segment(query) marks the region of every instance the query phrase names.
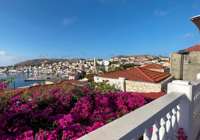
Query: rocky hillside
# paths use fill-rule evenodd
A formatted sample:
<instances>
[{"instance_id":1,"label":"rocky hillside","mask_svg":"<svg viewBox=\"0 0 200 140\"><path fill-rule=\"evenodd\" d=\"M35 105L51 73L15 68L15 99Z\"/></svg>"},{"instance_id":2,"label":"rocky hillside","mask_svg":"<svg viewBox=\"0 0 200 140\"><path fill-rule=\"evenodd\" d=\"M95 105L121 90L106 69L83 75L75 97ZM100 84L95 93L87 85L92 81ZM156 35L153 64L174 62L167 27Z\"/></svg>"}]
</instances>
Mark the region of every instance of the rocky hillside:
<instances>
[{"instance_id":1,"label":"rocky hillside","mask_svg":"<svg viewBox=\"0 0 200 140\"><path fill-rule=\"evenodd\" d=\"M82 58L75 58L73 59L36 59L24 61L20 62L14 65L17 66L29 66L29 65L33 66L38 64L39 65L43 64L41 63L45 61L46 61L46 64L50 64L62 62L66 62L66 61L70 63L74 63L81 60L86 60Z\"/></svg>"},{"instance_id":2,"label":"rocky hillside","mask_svg":"<svg viewBox=\"0 0 200 140\"><path fill-rule=\"evenodd\" d=\"M134 57L138 59L146 59L144 58L152 59L156 57L160 57L158 56L151 55L145 54L147 55L118 55L111 58L115 58L116 57L121 58L125 58Z\"/></svg>"},{"instance_id":3,"label":"rocky hillside","mask_svg":"<svg viewBox=\"0 0 200 140\"><path fill-rule=\"evenodd\" d=\"M70 63L75 63L81 60L86 60L82 58L74 58L67 61Z\"/></svg>"}]
</instances>

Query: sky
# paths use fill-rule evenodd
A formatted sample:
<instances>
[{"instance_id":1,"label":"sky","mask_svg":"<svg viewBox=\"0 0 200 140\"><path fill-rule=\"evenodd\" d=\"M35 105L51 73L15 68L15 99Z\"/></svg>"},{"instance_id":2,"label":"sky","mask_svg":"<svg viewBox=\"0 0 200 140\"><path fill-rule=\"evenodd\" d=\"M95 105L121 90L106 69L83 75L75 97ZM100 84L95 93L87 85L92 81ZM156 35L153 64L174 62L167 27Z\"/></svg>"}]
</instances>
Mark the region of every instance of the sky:
<instances>
[{"instance_id":1,"label":"sky","mask_svg":"<svg viewBox=\"0 0 200 140\"><path fill-rule=\"evenodd\" d=\"M188 19L192 17L200 14L200 0L111 0L27 0L0 0L0 66L4 66L13 65L18 62L26 60L42 58L63 58L67 59L78 58L92 59L93 57L104 59L110 58L117 55L137 55L144 54L168 56L172 53L182 49L184 49L200 43L200 35L197 27Z\"/></svg>"}]
</instances>

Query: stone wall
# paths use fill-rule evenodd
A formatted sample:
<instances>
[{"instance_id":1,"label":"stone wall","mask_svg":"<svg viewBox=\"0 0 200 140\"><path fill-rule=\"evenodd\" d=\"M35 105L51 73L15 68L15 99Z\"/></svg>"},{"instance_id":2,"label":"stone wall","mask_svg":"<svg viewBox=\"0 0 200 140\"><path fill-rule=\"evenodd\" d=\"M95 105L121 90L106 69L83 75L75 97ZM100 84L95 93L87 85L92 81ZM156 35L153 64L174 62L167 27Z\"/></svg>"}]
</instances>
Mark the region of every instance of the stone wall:
<instances>
[{"instance_id":1,"label":"stone wall","mask_svg":"<svg viewBox=\"0 0 200 140\"><path fill-rule=\"evenodd\" d=\"M175 79L180 79L180 71L181 59L181 55L180 54L172 53L170 55L170 74L175 76Z\"/></svg>"},{"instance_id":2,"label":"stone wall","mask_svg":"<svg viewBox=\"0 0 200 140\"><path fill-rule=\"evenodd\" d=\"M134 81L130 80L126 80L126 91L137 92L156 92L165 91L166 93L167 89L167 84L173 80L174 80L174 76L173 75L169 77L158 83L146 82Z\"/></svg>"},{"instance_id":3,"label":"stone wall","mask_svg":"<svg viewBox=\"0 0 200 140\"><path fill-rule=\"evenodd\" d=\"M197 52L191 52L187 54L184 54L183 59L184 60L183 67L183 80L189 81L193 81L196 80L197 76L197 75L200 71L200 53L199 51Z\"/></svg>"},{"instance_id":4,"label":"stone wall","mask_svg":"<svg viewBox=\"0 0 200 140\"><path fill-rule=\"evenodd\" d=\"M160 92L161 90L161 84L157 83L146 82L134 81L130 80L126 80L126 91L131 92Z\"/></svg>"},{"instance_id":5,"label":"stone wall","mask_svg":"<svg viewBox=\"0 0 200 140\"><path fill-rule=\"evenodd\" d=\"M166 91L167 89L167 84L173 80L174 80L174 76L171 76L162 81L158 83L146 82L137 81L129 80L125 80L125 87L126 91L131 92L155 92ZM119 79L110 78L98 77L94 77L94 82L102 82L104 80L109 80L109 84L113 86L117 89L121 91L123 91L124 87L123 83L119 82Z\"/></svg>"},{"instance_id":6,"label":"stone wall","mask_svg":"<svg viewBox=\"0 0 200 140\"><path fill-rule=\"evenodd\" d=\"M171 54L170 65L170 73L173 75L175 75L175 79L179 79L187 81L192 81L196 80L196 76L200 71L200 52L198 51L194 52L191 52L183 54L183 69L181 72L181 54L174 54L176 53ZM183 75L182 79L180 76L182 71Z\"/></svg>"}]
</instances>

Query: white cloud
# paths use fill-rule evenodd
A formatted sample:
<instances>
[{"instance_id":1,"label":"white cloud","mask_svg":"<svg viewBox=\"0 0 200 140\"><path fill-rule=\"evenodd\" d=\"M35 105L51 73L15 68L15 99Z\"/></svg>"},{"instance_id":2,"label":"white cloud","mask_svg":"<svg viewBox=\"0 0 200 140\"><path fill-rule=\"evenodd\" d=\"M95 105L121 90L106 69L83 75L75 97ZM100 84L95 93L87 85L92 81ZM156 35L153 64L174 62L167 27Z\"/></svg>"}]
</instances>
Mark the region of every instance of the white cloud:
<instances>
[{"instance_id":1,"label":"white cloud","mask_svg":"<svg viewBox=\"0 0 200 140\"><path fill-rule=\"evenodd\" d=\"M155 15L160 16L164 16L168 14L170 12L166 11L167 12L160 11L156 9L155 8L154 13Z\"/></svg>"},{"instance_id":2,"label":"white cloud","mask_svg":"<svg viewBox=\"0 0 200 140\"><path fill-rule=\"evenodd\" d=\"M48 56L45 54L41 54L38 56L43 58Z\"/></svg>"},{"instance_id":3,"label":"white cloud","mask_svg":"<svg viewBox=\"0 0 200 140\"><path fill-rule=\"evenodd\" d=\"M74 18L65 18L61 20L61 22L64 26L65 25L72 23L76 20L76 17L72 17Z\"/></svg>"},{"instance_id":4,"label":"white cloud","mask_svg":"<svg viewBox=\"0 0 200 140\"><path fill-rule=\"evenodd\" d=\"M8 54L4 51L0 51L0 55L6 55Z\"/></svg>"},{"instance_id":5,"label":"white cloud","mask_svg":"<svg viewBox=\"0 0 200 140\"><path fill-rule=\"evenodd\" d=\"M193 34L191 33L186 33L184 36L184 38L187 38L193 36Z\"/></svg>"},{"instance_id":6,"label":"white cloud","mask_svg":"<svg viewBox=\"0 0 200 140\"><path fill-rule=\"evenodd\" d=\"M193 34L195 33L187 33L185 34L178 34L176 37L180 39L184 39L189 38L195 35Z\"/></svg>"},{"instance_id":7,"label":"white cloud","mask_svg":"<svg viewBox=\"0 0 200 140\"><path fill-rule=\"evenodd\" d=\"M16 63L30 59L30 57L25 56L21 56L17 55L9 54L3 51L0 51L0 55L1 53L0 58L1 62L0 60L0 66L7 66L16 64Z\"/></svg>"}]
</instances>

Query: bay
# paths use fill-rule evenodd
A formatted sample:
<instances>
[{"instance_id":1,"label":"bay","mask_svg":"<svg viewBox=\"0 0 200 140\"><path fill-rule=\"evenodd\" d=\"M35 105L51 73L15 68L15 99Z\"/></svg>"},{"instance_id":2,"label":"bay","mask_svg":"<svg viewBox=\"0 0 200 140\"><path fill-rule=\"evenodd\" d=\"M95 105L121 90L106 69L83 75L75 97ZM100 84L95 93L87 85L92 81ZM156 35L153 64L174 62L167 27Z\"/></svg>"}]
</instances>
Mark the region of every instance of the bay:
<instances>
[{"instance_id":1,"label":"bay","mask_svg":"<svg viewBox=\"0 0 200 140\"><path fill-rule=\"evenodd\" d=\"M15 88L23 87L27 86L31 86L29 85L36 83L43 82L45 81L25 81L27 82L23 81L26 79L34 76L33 74L25 73L7 73L9 74L5 73L0 73L0 79L6 78L9 77L14 76L17 78L14 80L15 84ZM14 88L14 83L11 83L10 86L10 88Z\"/></svg>"}]
</instances>

